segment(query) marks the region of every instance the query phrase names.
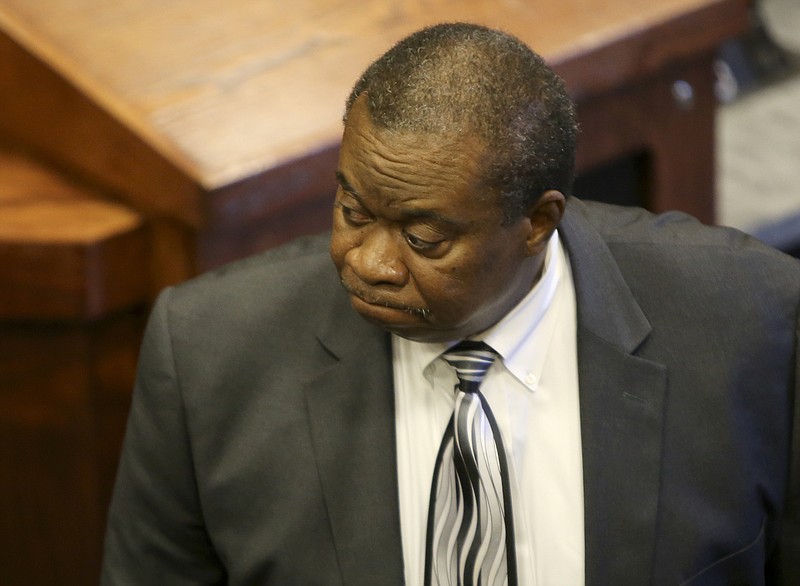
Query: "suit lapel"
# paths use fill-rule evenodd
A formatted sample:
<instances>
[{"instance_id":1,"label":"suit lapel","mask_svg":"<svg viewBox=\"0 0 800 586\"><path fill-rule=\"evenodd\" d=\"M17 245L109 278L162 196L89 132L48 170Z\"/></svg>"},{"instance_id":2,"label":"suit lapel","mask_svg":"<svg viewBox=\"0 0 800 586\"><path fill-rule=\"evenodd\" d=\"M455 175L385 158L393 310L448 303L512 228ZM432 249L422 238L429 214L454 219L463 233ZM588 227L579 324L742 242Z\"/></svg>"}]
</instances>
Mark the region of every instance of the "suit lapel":
<instances>
[{"instance_id":1,"label":"suit lapel","mask_svg":"<svg viewBox=\"0 0 800 586\"><path fill-rule=\"evenodd\" d=\"M581 214L585 204L571 199L560 230L569 254L576 289L578 313L578 353L584 478L586 586L623 583L650 584L657 526L661 445L666 374L665 366L637 357L636 352L645 342L650 332L650 326L633 297L607 245L595 229Z\"/></svg>"},{"instance_id":2,"label":"suit lapel","mask_svg":"<svg viewBox=\"0 0 800 586\"><path fill-rule=\"evenodd\" d=\"M402 584L404 577L397 487L393 379L388 335L365 322L353 312L345 295L336 292L329 321L321 328L320 341L330 356L330 363L306 384L307 405L313 446L343 580L347 584Z\"/></svg>"}]
</instances>

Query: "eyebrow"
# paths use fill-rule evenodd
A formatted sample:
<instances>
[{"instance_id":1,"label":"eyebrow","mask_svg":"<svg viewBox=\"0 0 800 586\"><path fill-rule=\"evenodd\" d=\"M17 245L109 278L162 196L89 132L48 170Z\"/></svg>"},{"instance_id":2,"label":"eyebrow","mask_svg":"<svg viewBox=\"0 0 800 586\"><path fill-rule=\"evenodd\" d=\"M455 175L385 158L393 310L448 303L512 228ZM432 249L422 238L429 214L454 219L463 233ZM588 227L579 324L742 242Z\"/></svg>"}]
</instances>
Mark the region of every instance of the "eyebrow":
<instances>
[{"instance_id":1,"label":"eyebrow","mask_svg":"<svg viewBox=\"0 0 800 586\"><path fill-rule=\"evenodd\" d=\"M335 174L337 181L344 190L351 194L355 196L360 200L359 192L352 186L341 170L337 170Z\"/></svg>"},{"instance_id":2,"label":"eyebrow","mask_svg":"<svg viewBox=\"0 0 800 586\"><path fill-rule=\"evenodd\" d=\"M438 212L431 210L413 208L401 211L402 217L407 220L432 220L442 224L456 228L461 226L461 223ZM353 197L362 205L366 207L358 190L353 187L342 171L337 170L335 174L338 182L344 191Z\"/></svg>"}]
</instances>

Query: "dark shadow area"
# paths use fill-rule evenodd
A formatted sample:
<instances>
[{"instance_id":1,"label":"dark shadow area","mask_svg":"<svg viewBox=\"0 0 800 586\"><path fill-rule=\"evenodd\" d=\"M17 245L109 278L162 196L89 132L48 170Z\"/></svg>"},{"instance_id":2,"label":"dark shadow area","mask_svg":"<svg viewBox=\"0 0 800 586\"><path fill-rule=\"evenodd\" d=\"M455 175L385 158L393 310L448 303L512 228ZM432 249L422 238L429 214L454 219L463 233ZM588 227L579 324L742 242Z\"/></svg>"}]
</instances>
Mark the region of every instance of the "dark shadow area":
<instances>
[{"instance_id":1,"label":"dark shadow area","mask_svg":"<svg viewBox=\"0 0 800 586\"><path fill-rule=\"evenodd\" d=\"M649 157L644 151L627 156L580 174L576 178L573 190L574 195L582 199L620 205L647 207L647 179L649 172Z\"/></svg>"}]
</instances>

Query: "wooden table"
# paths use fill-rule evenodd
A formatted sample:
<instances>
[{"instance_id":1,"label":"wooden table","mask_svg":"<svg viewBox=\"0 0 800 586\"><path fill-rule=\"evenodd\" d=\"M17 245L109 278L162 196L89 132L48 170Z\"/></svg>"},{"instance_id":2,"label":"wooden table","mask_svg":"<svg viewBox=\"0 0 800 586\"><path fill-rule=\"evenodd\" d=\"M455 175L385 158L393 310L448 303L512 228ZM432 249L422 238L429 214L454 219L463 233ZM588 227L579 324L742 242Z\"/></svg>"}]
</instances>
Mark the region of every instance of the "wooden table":
<instances>
[{"instance_id":1,"label":"wooden table","mask_svg":"<svg viewBox=\"0 0 800 586\"><path fill-rule=\"evenodd\" d=\"M612 199L618 188L604 171L622 165L636 201L656 210L684 209L711 223L714 216L714 108L712 62L715 45L747 29L749 0L322 0L299 2L251 0L0 0L0 306L0 463L6 480L0 481L0 583L91 584L97 571L104 508L114 468L147 300L164 286L301 234L322 231L329 222L344 99L361 71L398 39L423 26L442 21L466 20L504 28L533 46L562 74L577 104L581 128L578 157L581 194Z\"/></svg>"},{"instance_id":2,"label":"wooden table","mask_svg":"<svg viewBox=\"0 0 800 586\"><path fill-rule=\"evenodd\" d=\"M748 0L560 0L360 1L272 2L265 0L133 0L125 3L108 0L0 0L0 83L13 91L0 91L0 132L31 146L72 173L82 174L153 220L157 230L154 288L303 233L317 231L327 226L343 102L358 74L394 41L424 25L445 20L471 20L502 28L517 35L546 57L566 81L578 105L583 129L578 164L582 172L634 151L649 152L651 167L644 203L655 209L682 208L713 221L713 102L710 60L715 45L747 28ZM693 103L678 104L671 93L674 81L687 80L694 89Z\"/></svg>"}]
</instances>

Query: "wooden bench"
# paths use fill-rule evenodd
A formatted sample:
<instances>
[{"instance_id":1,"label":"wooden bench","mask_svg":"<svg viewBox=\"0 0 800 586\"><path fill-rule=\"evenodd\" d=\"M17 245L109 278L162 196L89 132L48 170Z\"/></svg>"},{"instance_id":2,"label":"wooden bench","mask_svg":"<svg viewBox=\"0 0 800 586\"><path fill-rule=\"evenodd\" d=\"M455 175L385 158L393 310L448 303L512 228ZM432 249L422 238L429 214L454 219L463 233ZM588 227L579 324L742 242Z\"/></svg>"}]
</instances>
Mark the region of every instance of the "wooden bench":
<instances>
[{"instance_id":1,"label":"wooden bench","mask_svg":"<svg viewBox=\"0 0 800 586\"><path fill-rule=\"evenodd\" d=\"M123 206L106 201L16 153L0 150L0 425L0 557L0 584L97 584L103 526L127 412L147 300L149 272L147 230L140 216Z\"/></svg>"}]
</instances>

